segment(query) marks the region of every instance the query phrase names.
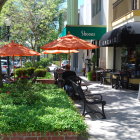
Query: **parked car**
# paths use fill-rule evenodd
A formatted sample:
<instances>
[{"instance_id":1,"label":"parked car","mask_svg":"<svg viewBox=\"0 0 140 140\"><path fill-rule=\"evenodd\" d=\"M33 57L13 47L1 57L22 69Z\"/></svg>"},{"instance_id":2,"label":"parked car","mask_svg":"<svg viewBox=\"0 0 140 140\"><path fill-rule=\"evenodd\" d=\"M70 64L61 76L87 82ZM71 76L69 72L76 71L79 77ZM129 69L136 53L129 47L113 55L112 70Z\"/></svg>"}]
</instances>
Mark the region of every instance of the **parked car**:
<instances>
[{"instance_id":1,"label":"parked car","mask_svg":"<svg viewBox=\"0 0 140 140\"><path fill-rule=\"evenodd\" d=\"M65 68L66 65L69 64L69 60L63 60L61 64L61 67L64 68Z\"/></svg>"},{"instance_id":2,"label":"parked car","mask_svg":"<svg viewBox=\"0 0 140 140\"><path fill-rule=\"evenodd\" d=\"M1 59L1 63L2 75L7 75L8 73L8 64L7 60L3 59ZM13 72L13 70L11 62L9 61L10 66L9 64L10 68L10 76Z\"/></svg>"}]
</instances>

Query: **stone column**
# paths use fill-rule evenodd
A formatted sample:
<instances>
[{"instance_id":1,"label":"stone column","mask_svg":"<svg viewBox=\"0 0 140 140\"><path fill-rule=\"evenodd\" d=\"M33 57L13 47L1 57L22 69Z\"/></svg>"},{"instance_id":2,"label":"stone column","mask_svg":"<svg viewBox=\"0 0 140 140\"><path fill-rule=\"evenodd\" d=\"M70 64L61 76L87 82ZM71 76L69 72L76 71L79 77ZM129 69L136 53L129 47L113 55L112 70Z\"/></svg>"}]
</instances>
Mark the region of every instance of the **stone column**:
<instances>
[{"instance_id":1,"label":"stone column","mask_svg":"<svg viewBox=\"0 0 140 140\"><path fill-rule=\"evenodd\" d=\"M78 25L78 0L67 0L67 25ZM75 55L71 54L71 70L75 70L73 60L74 62L74 56Z\"/></svg>"},{"instance_id":2,"label":"stone column","mask_svg":"<svg viewBox=\"0 0 140 140\"><path fill-rule=\"evenodd\" d=\"M78 0L67 0L67 25L77 25L78 23Z\"/></svg>"},{"instance_id":3,"label":"stone column","mask_svg":"<svg viewBox=\"0 0 140 140\"><path fill-rule=\"evenodd\" d=\"M113 69L113 58L114 60L113 56L114 58L114 52L113 54L114 50L113 49L115 48L111 47L106 47L106 68L109 69ZM107 10L108 14L107 19L107 31L108 31L112 30L112 26L113 16L113 5L112 7L113 2L109 0L107 0L108 4L108 9Z\"/></svg>"}]
</instances>

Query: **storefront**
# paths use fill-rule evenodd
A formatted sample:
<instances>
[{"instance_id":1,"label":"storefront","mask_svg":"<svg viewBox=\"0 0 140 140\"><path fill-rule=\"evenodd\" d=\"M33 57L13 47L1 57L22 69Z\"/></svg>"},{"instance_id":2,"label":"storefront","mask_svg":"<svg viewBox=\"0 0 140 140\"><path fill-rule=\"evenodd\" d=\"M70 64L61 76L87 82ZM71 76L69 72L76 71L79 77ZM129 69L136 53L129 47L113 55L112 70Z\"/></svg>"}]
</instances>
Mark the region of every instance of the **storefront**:
<instances>
[{"instance_id":1,"label":"storefront","mask_svg":"<svg viewBox=\"0 0 140 140\"><path fill-rule=\"evenodd\" d=\"M113 30L108 32L102 36L101 40L100 41L100 46L104 47L113 48L113 60L112 58L113 64L113 69L116 70L126 71L130 73L129 79L129 83L137 84L138 85L140 81L140 22L130 22Z\"/></svg>"},{"instance_id":2,"label":"storefront","mask_svg":"<svg viewBox=\"0 0 140 140\"><path fill-rule=\"evenodd\" d=\"M136 78L140 78L140 45L135 45L132 47L123 47L121 53L121 61L122 61L121 65L121 69L123 70L130 71L131 73L131 77L134 78L134 77Z\"/></svg>"},{"instance_id":3,"label":"storefront","mask_svg":"<svg viewBox=\"0 0 140 140\"><path fill-rule=\"evenodd\" d=\"M67 35L69 33L78 37L84 40L86 40L97 45L99 45L96 43L98 43L104 33L106 33L106 27L104 26L88 25L68 25L63 29L62 33L58 36L61 37ZM77 54L73 54L71 58L71 61L72 69L78 72L81 72L82 70L85 66L86 61L84 60L90 59L94 55L92 54L97 54L96 56L98 57L97 60L98 62L99 57L99 49L96 49L96 51L88 50L84 50L86 51L80 50L81 51Z\"/></svg>"}]
</instances>

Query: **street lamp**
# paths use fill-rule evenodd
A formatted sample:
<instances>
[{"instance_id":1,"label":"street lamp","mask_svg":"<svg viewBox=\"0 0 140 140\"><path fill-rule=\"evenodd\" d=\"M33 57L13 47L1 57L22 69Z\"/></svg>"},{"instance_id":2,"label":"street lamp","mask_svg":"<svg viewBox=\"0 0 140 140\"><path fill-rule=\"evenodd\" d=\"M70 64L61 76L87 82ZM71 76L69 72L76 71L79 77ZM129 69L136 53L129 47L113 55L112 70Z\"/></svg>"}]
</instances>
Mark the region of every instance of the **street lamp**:
<instances>
[{"instance_id":1,"label":"street lamp","mask_svg":"<svg viewBox=\"0 0 140 140\"><path fill-rule=\"evenodd\" d=\"M5 19L6 29L6 35L7 39L6 37L7 41L9 41L10 37L10 32L11 20L9 19Z\"/></svg>"},{"instance_id":2,"label":"street lamp","mask_svg":"<svg viewBox=\"0 0 140 140\"><path fill-rule=\"evenodd\" d=\"M6 20L5 18L6 30L6 38L7 36L6 40L9 41L10 37L10 30L11 20L7 18ZM9 56L7 56L8 69L7 70L8 77L10 77L10 67Z\"/></svg>"}]
</instances>

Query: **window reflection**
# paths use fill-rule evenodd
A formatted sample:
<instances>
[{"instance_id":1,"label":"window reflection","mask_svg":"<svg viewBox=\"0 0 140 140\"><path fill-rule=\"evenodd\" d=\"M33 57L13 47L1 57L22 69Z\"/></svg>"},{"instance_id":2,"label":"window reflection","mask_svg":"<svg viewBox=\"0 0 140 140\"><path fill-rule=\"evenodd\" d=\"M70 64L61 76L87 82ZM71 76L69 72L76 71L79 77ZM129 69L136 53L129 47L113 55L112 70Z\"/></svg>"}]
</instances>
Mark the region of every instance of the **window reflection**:
<instances>
[{"instance_id":1,"label":"window reflection","mask_svg":"<svg viewBox=\"0 0 140 140\"><path fill-rule=\"evenodd\" d=\"M122 62L121 67L122 70L129 71L131 75L132 78L140 78L140 45L135 45L137 46L129 47L123 47L121 53L121 58Z\"/></svg>"}]
</instances>

